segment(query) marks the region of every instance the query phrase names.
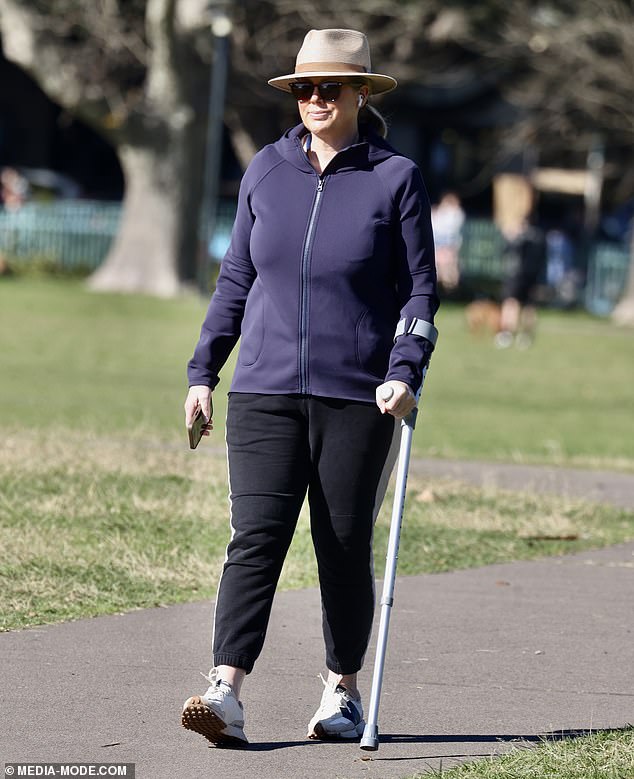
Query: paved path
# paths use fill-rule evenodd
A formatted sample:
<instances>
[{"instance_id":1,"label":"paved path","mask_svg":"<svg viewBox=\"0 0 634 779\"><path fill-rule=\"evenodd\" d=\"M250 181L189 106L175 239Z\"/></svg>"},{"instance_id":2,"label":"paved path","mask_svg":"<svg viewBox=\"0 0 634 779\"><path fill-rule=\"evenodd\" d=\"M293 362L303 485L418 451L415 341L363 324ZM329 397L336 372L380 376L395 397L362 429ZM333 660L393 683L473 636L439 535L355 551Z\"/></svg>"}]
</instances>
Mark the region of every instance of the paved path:
<instances>
[{"instance_id":1,"label":"paved path","mask_svg":"<svg viewBox=\"0 0 634 779\"><path fill-rule=\"evenodd\" d=\"M356 744L306 742L304 730L322 692L317 674L323 667L318 592L311 590L278 593L268 640L261 660L244 687L250 751L208 749L203 738L179 727L179 711L183 698L206 687L198 671L207 671L212 603L200 602L0 634L0 761L123 761L136 763L138 779L166 779L207 776L218 779L398 779L476 756L504 752L518 739L534 740L541 734L623 726L634 721L634 640L632 617L634 586L634 543L562 558L506 564L445 574L405 577L398 580L380 720L383 741L377 753L361 752ZM361 681L367 700L372 656Z\"/></svg>"},{"instance_id":2,"label":"paved path","mask_svg":"<svg viewBox=\"0 0 634 779\"><path fill-rule=\"evenodd\" d=\"M608 503L634 511L634 474L608 471L596 471L572 468L565 468L489 462L437 460L431 459L412 459L411 464L411 473L423 478L432 478L452 479L487 487L496 487L511 490L556 494L590 501Z\"/></svg>"}]
</instances>

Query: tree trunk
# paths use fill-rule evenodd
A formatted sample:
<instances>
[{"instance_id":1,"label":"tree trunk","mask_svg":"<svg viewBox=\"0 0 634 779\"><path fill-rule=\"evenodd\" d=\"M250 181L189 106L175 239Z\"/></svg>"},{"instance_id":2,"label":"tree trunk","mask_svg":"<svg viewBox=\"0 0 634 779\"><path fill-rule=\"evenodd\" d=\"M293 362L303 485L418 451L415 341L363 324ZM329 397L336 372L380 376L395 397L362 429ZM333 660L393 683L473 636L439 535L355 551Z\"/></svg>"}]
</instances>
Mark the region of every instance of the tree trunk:
<instances>
[{"instance_id":1,"label":"tree trunk","mask_svg":"<svg viewBox=\"0 0 634 779\"><path fill-rule=\"evenodd\" d=\"M170 298L195 285L198 275L198 229L204 155L204 133L199 121L187 128L171 128L168 144L153 144L146 138L145 143L121 146L118 151L125 178L125 191L120 228L106 260L87 281L92 290L149 294Z\"/></svg>"}]
</instances>

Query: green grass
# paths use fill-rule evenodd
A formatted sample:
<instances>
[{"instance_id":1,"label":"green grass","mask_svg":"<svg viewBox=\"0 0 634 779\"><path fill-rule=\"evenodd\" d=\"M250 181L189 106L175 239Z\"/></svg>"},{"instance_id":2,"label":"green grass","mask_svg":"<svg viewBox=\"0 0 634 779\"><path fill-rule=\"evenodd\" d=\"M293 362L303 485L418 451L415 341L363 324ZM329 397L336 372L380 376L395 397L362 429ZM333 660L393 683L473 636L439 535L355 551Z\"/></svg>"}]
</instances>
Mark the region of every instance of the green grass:
<instances>
[{"instance_id":1,"label":"green grass","mask_svg":"<svg viewBox=\"0 0 634 779\"><path fill-rule=\"evenodd\" d=\"M450 769L418 775L412 779L609 779L632 779L634 775L634 728L630 727L622 730L600 731L592 734L558 740L544 739L537 747L527 749L524 745L516 747L507 755L480 760Z\"/></svg>"},{"instance_id":2,"label":"green grass","mask_svg":"<svg viewBox=\"0 0 634 779\"><path fill-rule=\"evenodd\" d=\"M132 434L151 433L159 438L175 440L182 431L182 406L186 389L185 366L194 345L205 309L199 298L164 301L138 296L96 295L85 291L81 282L21 279L0 282L0 353L2 357L2 377L0 381L0 427L11 429L54 427L64 430L89 430L96 433L118 431Z\"/></svg>"},{"instance_id":3,"label":"green grass","mask_svg":"<svg viewBox=\"0 0 634 779\"><path fill-rule=\"evenodd\" d=\"M634 470L634 438L631 434L631 401L634 372L634 333L582 314L543 312L535 346L527 351L495 351L489 338L477 338L467 333L460 308L445 305L438 316L440 337L423 396L423 412L415 434L414 451L418 456L534 462ZM0 352L3 367L0 382L0 430L50 428L91 431L97 434L120 432L179 443L183 438L182 405L186 388L185 365L191 355L205 310L205 302L195 298L166 301L134 296L98 295L87 293L79 282L19 278L0 280ZM232 367L227 365L215 396L216 428L213 438L222 444L224 412Z\"/></svg>"},{"instance_id":4,"label":"green grass","mask_svg":"<svg viewBox=\"0 0 634 779\"><path fill-rule=\"evenodd\" d=\"M440 309L439 318L440 338L430 369L428 392L422 401L427 415L425 430L418 433L417 452L445 457L540 462L634 470L634 437L631 433L632 387L634 383L634 333L584 314L547 311L540 313L537 341L528 351L494 349L489 339L473 337L466 330L460 310L453 308Z\"/></svg>"}]
</instances>

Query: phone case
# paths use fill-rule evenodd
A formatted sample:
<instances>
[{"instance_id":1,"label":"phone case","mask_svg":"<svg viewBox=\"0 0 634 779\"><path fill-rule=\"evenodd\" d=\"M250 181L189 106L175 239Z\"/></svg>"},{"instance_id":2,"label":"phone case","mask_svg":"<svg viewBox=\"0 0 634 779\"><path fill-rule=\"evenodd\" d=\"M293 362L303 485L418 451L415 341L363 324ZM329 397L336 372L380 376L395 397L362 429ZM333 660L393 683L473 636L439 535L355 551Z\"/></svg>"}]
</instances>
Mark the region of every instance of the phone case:
<instances>
[{"instance_id":1,"label":"phone case","mask_svg":"<svg viewBox=\"0 0 634 779\"><path fill-rule=\"evenodd\" d=\"M187 426L190 449L195 449L201 440L206 421L201 409L199 408L191 424Z\"/></svg>"}]
</instances>

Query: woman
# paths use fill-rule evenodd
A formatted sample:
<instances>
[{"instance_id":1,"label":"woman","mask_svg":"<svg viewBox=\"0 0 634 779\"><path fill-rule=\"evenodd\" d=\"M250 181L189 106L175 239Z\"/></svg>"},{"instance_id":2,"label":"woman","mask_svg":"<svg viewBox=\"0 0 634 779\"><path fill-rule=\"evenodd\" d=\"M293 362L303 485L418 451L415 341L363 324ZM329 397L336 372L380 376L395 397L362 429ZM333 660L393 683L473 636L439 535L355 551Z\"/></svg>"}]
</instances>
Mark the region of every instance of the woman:
<instances>
[{"instance_id":1,"label":"woman","mask_svg":"<svg viewBox=\"0 0 634 779\"><path fill-rule=\"evenodd\" d=\"M213 644L214 664L207 693L186 700L181 723L219 745L246 745L240 688L262 648L276 585L304 497L308 492L312 536L318 562L328 674L319 708L309 724L308 738L355 738L363 732L363 712L356 681L370 637L374 605L372 530L393 460L389 456L396 422L413 410L423 368L434 347L423 336L438 307L428 198L417 166L394 151L366 120L385 131L380 115L367 106L368 97L396 87L394 78L371 72L368 42L364 34L350 30L311 30L304 39L293 74L271 79L268 84L291 94L297 102L301 123L258 153L243 176L231 242L188 371L190 387L185 406L187 423L200 407L210 423L211 396L219 372L240 336L241 344L229 396L227 433L232 535L217 595Z\"/></svg>"}]
</instances>

